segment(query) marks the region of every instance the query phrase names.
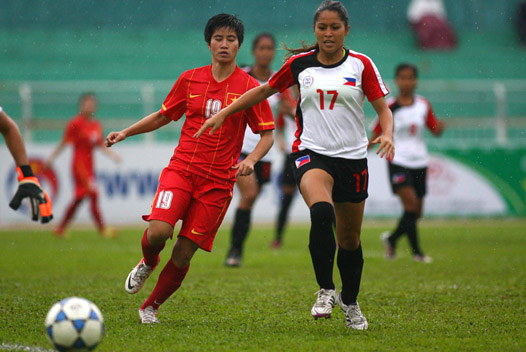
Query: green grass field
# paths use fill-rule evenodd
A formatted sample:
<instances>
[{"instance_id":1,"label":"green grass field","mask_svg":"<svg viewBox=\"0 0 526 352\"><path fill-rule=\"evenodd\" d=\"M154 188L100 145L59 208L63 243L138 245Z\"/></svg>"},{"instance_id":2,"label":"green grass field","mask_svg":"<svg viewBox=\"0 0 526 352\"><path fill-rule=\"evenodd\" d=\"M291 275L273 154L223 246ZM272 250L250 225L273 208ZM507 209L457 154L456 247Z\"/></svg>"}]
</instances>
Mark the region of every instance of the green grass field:
<instances>
[{"instance_id":1,"label":"green grass field","mask_svg":"<svg viewBox=\"0 0 526 352\"><path fill-rule=\"evenodd\" d=\"M360 332L346 329L342 312L335 308L332 319L314 321L309 314L317 289L307 247L308 226L292 226L286 235L284 247L277 252L269 248L272 232L271 227L260 226L250 232L242 269L224 268L223 263L229 235L228 225L221 227L212 254L199 251L194 258L189 273L180 290L163 305L158 316L162 324L145 327L139 323L137 309L153 288L160 270L156 270L141 292L131 297L124 290L124 279L140 258L140 240L142 229L123 229L118 239L101 239L91 230L72 230L68 239L52 238L51 232L40 230L0 230L0 350L45 351L51 349L44 332L44 317L54 302L69 296L80 296L90 299L100 307L105 318L106 334L97 351L361 351L526 351L526 220L424 221L421 226L421 240L424 250L435 259L432 264L414 263L408 253L406 241L402 241L397 261L385 261L379 235L393 225L395 221L367 222L363 226L364 271L359 299L361 307L369 322L369 330ZM163 264L168 258L170 251L167 247L161 254ZM335 269L335 283L341 285Z\"/></svg>"}]
</instances>

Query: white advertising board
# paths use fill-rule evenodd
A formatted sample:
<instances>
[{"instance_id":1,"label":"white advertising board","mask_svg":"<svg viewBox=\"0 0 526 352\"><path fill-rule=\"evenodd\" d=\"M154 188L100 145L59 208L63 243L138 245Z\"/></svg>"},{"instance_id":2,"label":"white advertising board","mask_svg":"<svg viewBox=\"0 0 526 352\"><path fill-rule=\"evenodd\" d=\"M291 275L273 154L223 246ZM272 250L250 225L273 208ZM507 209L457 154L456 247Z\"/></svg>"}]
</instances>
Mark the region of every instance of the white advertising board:
<instances>
[{"instance_id":1,"label":"white advertising board","mask_svg":"<svg viewBox=\"0 0 526 352\"><path fill-rule=\"evenodd\" d=\"M95 156L100 205L104 219L109 225L137 224L142 222L141 215L148 213L156 190L158 177L163 167L167 165L175 147L167 144L137 144L125 142L114 147L114 151L121 155L123 163L117 164L98 151ZM499 191L480 175L471 169L453 159L433 154L428 172L428 194L425 200L425 214L431 216L471 216L502 215L507 213L507 206ZM389 183L386 162L373 153L369 154L369 197L366 203L366 216L400 216L401 207L397 198L392 194ZM71 150L67 150L57 158L51 171L39 178L53 200L55 218L50 226L56 225L60 221L67 206L72 199L73 186L70 169ZM14 163L7 149L3 145L0 149L0 225L10 225L25 224L29 222L29 211L27 207L15 212L7 206L16 189L17 184L14 171ZM282 156L276 154L276 160L273 164L273 179L271 184L265 186L254 208L253 222L273 222L277 215L279 204L279 194L278 175L281 171L282 163ZM46 160L55 146L46 144L31 144L26 147L30 158L38 163ZM298 193L291 209L290 220L294 222L308 222L310 217L308 210ZM92 221L89 212L88 199L81 206L74 220L74 224L88 224ZM225 219L226 223L231 220L237 204L237 191Z\"/></svg>"}]
</instances>

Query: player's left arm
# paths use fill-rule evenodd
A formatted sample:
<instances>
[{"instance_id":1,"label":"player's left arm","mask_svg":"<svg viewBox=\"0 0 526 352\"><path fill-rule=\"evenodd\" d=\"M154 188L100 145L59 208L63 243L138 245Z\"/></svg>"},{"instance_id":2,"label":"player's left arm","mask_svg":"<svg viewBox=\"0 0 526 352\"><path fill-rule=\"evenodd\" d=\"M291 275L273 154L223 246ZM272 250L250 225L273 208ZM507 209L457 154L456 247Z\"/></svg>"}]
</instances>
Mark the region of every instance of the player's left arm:
<instances>
[{"instance_id":1,"label":"player's left arm","mask_svg":"<svg viewBox=\"0 0 526 352\"><path fill-rule=\"evenodd\" d=\"M393 140L393 119L392 112L387 105L384 96L370 102L377 113L382 131L381 135L372 140L370 143L375 144L380 144L377 150L376 154L381 153L380 158L385 156L387 160L391 160L394 158L394 154L395 150Z\"/></svg>"},{"instance_id":2,"label":"player's left arm","mask_svg":"<svg viewBox=\"0 0 526 352\"><path fill-rule=\"evenodd\" d=\"M260 140L252 152L243 160L233 168L238 170L235 177L242 176L247 176L253 173L254 169L254 165L269 151L273 144L274 138L273 134L273 130L264 130L260 132Z\"/></svg>"},{"instance_id":3,"label":"player's left arm","mask_svg":"<svg viewBox=\"0 0 526 352\"><path fill-rule=\"evenodd\" d=\"M444 132L445 128L445 122L441 120L437 119L429 102L427 102L428 107L428 111L426 121L426 125L431 132L434 136L438 137Z\"/></svg>"}]
</instances>

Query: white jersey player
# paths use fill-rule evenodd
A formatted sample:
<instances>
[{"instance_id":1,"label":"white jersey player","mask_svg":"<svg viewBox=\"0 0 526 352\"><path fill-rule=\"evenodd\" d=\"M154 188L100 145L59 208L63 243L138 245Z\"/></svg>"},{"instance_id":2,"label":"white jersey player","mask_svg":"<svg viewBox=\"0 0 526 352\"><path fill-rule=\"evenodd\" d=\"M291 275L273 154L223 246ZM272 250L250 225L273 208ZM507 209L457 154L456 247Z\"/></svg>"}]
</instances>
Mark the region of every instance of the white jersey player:
<instances>
[{"instance_id":1,"label":"white jersey player","mask_svg":"<svg viewBox=\"0 0 526 352\"><path fill-rule=\"evenodd\" d=\"M431 262L431 258L423 254L418 242L417 221L422 215L423 201L427 188L426 180L429 158L423 134L426 127L437 137L444 131L444 123L436 119L431 106L427 99L414 93L417 83L418 69L413 65L405 63L397 66L395 73L395 81L399 89L399 96L388 100L388 105L393 113L394 121L394 132L393 136L396 150L395 158L389 163L389 178L393 192L399 197L404 208L404 212L395 230L382 234L382 240L386 247L386 258L395 259L395 249L398 238L407 233L412 250L414 260L420 262ZM377 120L372 127L372 139L383 132Z\"/></svg>"},{"instance_id":2,"label":"white jersey player","mask_svg":"<svg viewBox=\"0 0 526 352\"><path fill-rule=\"evenodd\" d=\"M336 301L345 313L347 327L359 330L367 329L368 323L360 309L357 301L363 266L363 256L360 239L365 201L367 197L368 173L366 156L368 143L364 122L363 104L367 98L379 116L383 132L374 142L379 143L378 153L390 160L394 154L392 131L393 127L392 114L385 101L384 97L388 92L374 63L366 56L344 48L344 41L350 30L348 12L340 2L327 0L321 3L314 15L314 31L317 45L290 51L294 54L271 79L268 83L248 91L233 103L205 122L196 137L211 127L210 133L214 133L228 116L256 104L278 91L282 92L293 85L298 85L300 95L296 116L298 128L293 146L296 182L310 211L311 223L309 248L316 278L319 286L318 297L310 312L314 318L330 317ZM337 295L333 279L333 264L335 260L336 246L333 229L335 224L338 246L337 263L342 283L342 291Z\"/></svg>"}]
</instances>

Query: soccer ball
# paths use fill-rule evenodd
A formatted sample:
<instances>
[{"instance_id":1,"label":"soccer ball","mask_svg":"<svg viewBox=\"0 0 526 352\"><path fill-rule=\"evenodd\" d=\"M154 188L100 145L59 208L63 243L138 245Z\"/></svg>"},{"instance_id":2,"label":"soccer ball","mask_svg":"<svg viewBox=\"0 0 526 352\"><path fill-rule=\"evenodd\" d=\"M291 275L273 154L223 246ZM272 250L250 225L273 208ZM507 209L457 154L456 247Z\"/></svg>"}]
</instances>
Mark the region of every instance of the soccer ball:
<instances>
[{"instance_id":1,"label":"soccer ball","mask_svg":"<svg viewBox=\"0 0 526 352\"><path fill-rule=\"evenodd\" d=\"M53 345L60 351L70 351L91 350L95 348L101 340L104 332L103 316L97 306L89 300L78 297L71 297L62 300L52 306L47 315L45 321L47 335Z\"/></svg>"}]
</instances>

